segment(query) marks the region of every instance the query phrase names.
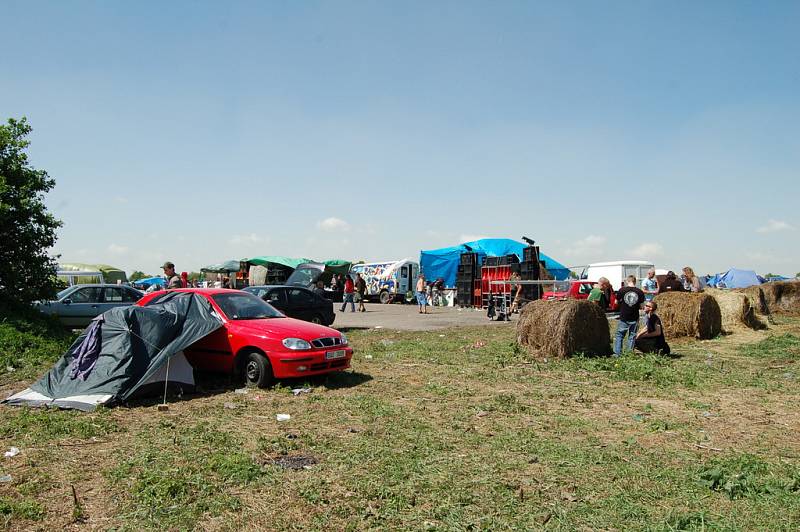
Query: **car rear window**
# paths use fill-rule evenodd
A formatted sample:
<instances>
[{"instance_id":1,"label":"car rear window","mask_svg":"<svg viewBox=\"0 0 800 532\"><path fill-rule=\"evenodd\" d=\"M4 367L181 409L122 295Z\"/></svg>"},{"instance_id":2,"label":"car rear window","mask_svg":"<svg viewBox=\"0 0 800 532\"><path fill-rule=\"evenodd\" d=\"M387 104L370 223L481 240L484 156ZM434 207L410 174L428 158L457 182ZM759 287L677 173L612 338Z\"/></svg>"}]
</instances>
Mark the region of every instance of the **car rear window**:
<instances>
[{"instance_id":1,"label":"car rear window","mask_svg":"<svg viewBox=\"0 0 800 532\"><path fill-rule=\"evenodd\" d=\"M242 292L233 292L235 293L214 294L212 298L222 310L227 317L232 320L243 320L273 318L285 317L273 307L261 299L250 293Z\"/></svg>"}]
</instances>

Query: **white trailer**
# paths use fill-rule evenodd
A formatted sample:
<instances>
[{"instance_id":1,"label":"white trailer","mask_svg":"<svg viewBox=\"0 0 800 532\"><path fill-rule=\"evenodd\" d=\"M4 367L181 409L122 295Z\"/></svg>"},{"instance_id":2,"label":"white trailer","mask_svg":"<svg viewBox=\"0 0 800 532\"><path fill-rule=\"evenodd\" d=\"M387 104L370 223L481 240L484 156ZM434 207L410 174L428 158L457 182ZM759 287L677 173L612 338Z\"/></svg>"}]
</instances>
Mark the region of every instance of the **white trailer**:
<instances>
[{"instance_id":1,"label":"white trailer","mask_svg":"<svg viewBox=\"0 0 800 532\"><path fill-rule=\"evenodd\" d=\"M403 300L407 292L414 290L419 272L419 263L408 259L400 260L355 264L351 268L351 273L355 279L355 273L361 274L367 285L366 298L372 300L376 300L386 304L398 299Z\"/></svg>"},{"instance_id":2,"label":"white trailer","mask_svg":"<svg viewBox=\"0 0 800 532\"><path fill-rule=\"evenodd\" d=\"M589 264L583 271L581 278L596 282L601 277L606 277L615 291L622 287L624 281L628 275L634 275L637 279L637 286L641 286L641 280L647 276L647 272L654 267L653 263L649 261L644 261L631 260L627 261L621 261L605 262Z\"/></svg>"}]
</instances>

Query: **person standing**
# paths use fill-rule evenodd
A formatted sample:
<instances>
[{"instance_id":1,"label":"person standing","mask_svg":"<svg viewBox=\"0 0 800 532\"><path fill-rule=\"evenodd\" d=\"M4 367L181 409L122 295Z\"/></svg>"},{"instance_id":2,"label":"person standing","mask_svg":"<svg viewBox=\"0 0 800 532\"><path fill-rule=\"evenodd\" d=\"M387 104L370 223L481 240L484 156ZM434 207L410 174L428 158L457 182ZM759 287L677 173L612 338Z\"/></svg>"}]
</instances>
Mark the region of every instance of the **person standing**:
<instances>
[{"instance_id":1,"label":"person standing","mask_svg":"<svg viewBox=\"0 0 800 532\"><path fill-rule=\"evenodd\" d=\"M676 275L673 271L668 271L666 275L663 283L659 283L658 294L669 292L680 292L684 291L683 285Z\"/></svg>"},{"instance_id":2,"label":"person standing","mask_svg":"<svg viewBox=\"0 0 800 532\"><path fill-rule=\"evenodd\" d=\"M649 301L645 303L646 321L646 327L637 333L635 341L635 348L645 353L660 353L666 355L670 354L670 348L665 339L663 331L663 327L660 319L655 312L657 309L657 302L653 301Z\"/></svg>"},{"instance_id":3,"label":"person standing","mask_svg":"<svg viewBox=\"0 0 800 532\"><path fill-rule=\"evenodd\" d=\"M417 280L416 287L416 295L419 308L419 313L427 314L428 300L426 290L426 284L424 274L420 273Z\"/></svg>"},{"instance_id":4,"label":"person standing","mask_svg":"<svg viewBox=\"0 0 800 532\"><path fill-rule=\"evenodd\" d=\"M325 299L325 295L324 282L320 279L315 285L313 292L324 299Z\"/></svg>"},{"instance_id":5,"label":"person standing","mask_svg":"<svg viewBox=\"0 0 800 532\"><path fill-rule=\"evenodd\" d=\"M639 323L640 313L640 309L645 300L645 295L643 291L636 287L636 280L635 276L631 275L626 278L626 286L620 289L617 295L617 301L619 305L620 314L614 344L614 356L620 356L622 352L622 344L626 334L628 335L627 345L629 350L633 351Z\"/></svg>"},{"instance_id":6,"label":"person standing","mask_svg":"<svg viewBox=\"0 0 800 532\"><path fill-rule=\"evenodd\" d=\"M641 289L645 293L646 301L651 301L658 292L658 282L656 278L656 274L655 269L651 268L647 273L647 278L643 279Z\"/></svg>"},{"instance_id":7,"label":"person standing","mask_svg":"<svg viewBox=\"0 0 800 532\"><path fill-rule=\"evenodd\" d=\"M181 279L176 273L175 269L175 265L171 262L167 260L162 266L163 271L167 281L166 289L177 289L183 287Z\"/></svg>"},{"instance_id":8,"label":"person standing","mask_svg":"<svg viewBox=\"0 0 800 532\"><path fill-rule=\"evenodd\" d=\"M600 283L595 283L593 286L587 299L590 302L594 302L601 308L603 312L607 312L606 311L608 304L605 293L601 287Z\"/></svg>"},{"instance_id":9,"label":"person standing","mask_svg":"<svg viewBox=\"0 0 800 532\"><path fill-rule=\"evenodd\" d=\"M346 308L348 301L351 306L351 312L355 312L354 295L355 290L353 280L348 274L344 283L343 302L340 312L344 312Z\"/></svg>"},{"instance_id":10,"label":"person standing","mask_svg":"<svg viewBox=\"0 0 800 532\"><path fill-rule=\"evenodd\" d=\"M358 312L366 312L364 302L366 295L366 290L367 286L365 281L359 272L356 275L355 289L358 296Z\"/></svg>"},{"instance_id":11,"label":"person standing","mask_svg":"<svg viewBox=\"0 0 800 532\"><path fill-rule=\"evenodd\" d=\"M521 299L522 284L516 284L522 279L518 273L514 272L511 276L509 280L515 282L511 286L512 303L508 312L508 318L510 319L511 315L519 308L519 304Z\"/></svg>"}]
</instances>

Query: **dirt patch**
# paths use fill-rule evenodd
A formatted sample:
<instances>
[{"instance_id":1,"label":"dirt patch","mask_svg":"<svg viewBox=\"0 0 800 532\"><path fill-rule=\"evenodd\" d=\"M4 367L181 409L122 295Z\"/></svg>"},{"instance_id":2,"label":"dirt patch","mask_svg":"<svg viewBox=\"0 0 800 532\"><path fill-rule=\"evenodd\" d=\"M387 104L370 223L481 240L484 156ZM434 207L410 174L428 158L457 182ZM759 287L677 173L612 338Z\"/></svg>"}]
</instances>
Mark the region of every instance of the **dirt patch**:
<instances>
[{"instance_id":1,"label":"dirt patch","mask_svg":"<svg viewBox=\"0 0 800 532\"><path fill-rule=\"evenodd\" d=\"M299 470L308 469L317 464L318 460L314 457L310 455L299 454L297 455L292 455L282 456L268 460L266 463L278 466L278 467L289 470Z\"/></svg>"}]
</instances>

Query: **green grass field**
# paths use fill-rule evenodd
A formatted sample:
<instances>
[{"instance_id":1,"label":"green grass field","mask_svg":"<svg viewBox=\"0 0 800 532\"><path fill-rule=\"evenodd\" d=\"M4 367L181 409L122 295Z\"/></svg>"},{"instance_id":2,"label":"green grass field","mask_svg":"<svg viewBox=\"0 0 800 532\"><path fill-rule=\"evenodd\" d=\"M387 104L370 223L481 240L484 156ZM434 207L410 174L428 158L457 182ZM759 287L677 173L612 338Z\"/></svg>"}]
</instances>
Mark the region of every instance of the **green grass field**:
<instances>
[{"instance_id":1,"label":"green grass field","mask_svg":"<svg viewBox=\"0 0 800 532\"><path fill-rule=\"evenodd\" d=\"M743 332L709 341L673 342L675 357L639 356L537 361L515 346L513 328L470 328L431 332L349 331L356 353L352 371L311 383L312 393L294 396L289 388L298 382L240 395L226 379L202 378L202 394L174 400L164 413L149 402L90 414L5 408L0 409L0 446L21 448L20 455L0 461L0 475L11 474L11 482L0 483L0 523L11 529L254 529L570 530L581 529L696 530L796 530L800 519L800 319L783 318L767 332ZM52 364L48 349L68 344L69 338L50 338L44 330L28 330L24 341L0 323L0 382L6 392L19 389ZM289 422L276 422L278 412L292 415Z\"/></svg>"}]
</instances>

